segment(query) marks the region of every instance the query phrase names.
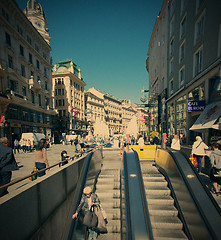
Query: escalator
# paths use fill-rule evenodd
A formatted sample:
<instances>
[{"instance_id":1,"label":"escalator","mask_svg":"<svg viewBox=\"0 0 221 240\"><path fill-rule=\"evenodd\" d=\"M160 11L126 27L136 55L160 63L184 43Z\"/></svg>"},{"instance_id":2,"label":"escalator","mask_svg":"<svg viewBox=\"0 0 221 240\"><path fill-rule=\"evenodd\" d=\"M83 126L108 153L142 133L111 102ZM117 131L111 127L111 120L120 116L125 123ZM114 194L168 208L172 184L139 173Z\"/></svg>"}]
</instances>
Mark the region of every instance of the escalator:
<instances>
[{"instance_id":1,"label":"escalator","mask_svg":"<svg viewBox=\"0 0 221 240\"><path fill-rule=\"evenodd\" d=\"M84 186L88 185L93 186L96 193L101 201L102 208L106 211L108 222L107 227L108 233L99 235L98 239L128 240L137 239L207 239L220 239L221 233L221 212L219 207L204 184L200 179L193 167L181 153L168 151L161 149L157 150L155 160L140 160L136 152L124 152L123 159L119 156L118 151L105 151L99 170L94 171L95 160L91 157L85 171L82 176L83 181L78 185L82 188L76 193L79 201ZM87 239L85 231L79 223L72 223L66 228L73 233L69 233L62 239ZM78 204L75 199L75 205Z\"/></svg>"}]
</instances>

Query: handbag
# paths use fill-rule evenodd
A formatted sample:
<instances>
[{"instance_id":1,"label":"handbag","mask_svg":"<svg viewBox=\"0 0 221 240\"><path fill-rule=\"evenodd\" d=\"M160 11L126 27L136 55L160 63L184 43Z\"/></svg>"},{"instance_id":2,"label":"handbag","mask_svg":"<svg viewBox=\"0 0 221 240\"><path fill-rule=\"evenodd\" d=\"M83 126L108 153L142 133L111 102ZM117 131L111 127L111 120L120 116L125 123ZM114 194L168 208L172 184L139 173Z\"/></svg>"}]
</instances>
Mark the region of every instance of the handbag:
<instances>
[{"instance_id":1,"label":"handbag","mask_svg":"<svg viewBox=\"0 0 221 240\"><path fill-rule=\"evenodd\" d=\"M29 180L33 181L37 179L37 175L38 169L35 167L34 167L32 172L30 172L32 173L30 174L37 173L29 177Z\"/></svg>"},{"instance_id":2,"label":"handbag","mask_svg":"<svg viewBox=\"0 0 221 240\"><path fill-rule=\"evenodd\" d=\"M92 206L89 211L86 212L83 219L83 224L88 227L90 228L94 228L96 227L98 222L98 218L94 211L94 206Z\"/></svg>"},{"instance_id":3,"label":"handbag","mask_svg":"<svg viewBox=\"0 0 221 240\"><path fill-rule=\"evenodd\" d=\"M197 162L196 157L193 156L193 153L189 158L194 167L197 167Z\"/></svg>"},{"instance_id":4,"label":"handbag","mask_svg":"<svg viewBox=\"0 0 221 240\"><path fill-rule=\"evenodd\" d=\"M104 210L98 205L95 209L94 211L98 218L98 223L96 229L98 233L107 233L106 222L105 223L103 212Z\"/></svg>"}]
</instances>

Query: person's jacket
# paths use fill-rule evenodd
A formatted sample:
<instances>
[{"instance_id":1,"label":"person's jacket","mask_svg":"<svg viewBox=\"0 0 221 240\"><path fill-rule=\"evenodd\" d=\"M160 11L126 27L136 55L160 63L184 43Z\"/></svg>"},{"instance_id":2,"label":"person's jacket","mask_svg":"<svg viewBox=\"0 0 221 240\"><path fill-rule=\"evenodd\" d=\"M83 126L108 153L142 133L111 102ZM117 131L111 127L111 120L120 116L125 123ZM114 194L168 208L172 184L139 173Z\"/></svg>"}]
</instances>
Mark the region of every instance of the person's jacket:
<instances>
[{"instance_id":1,"label":"person's jacket","mask_svg":"<svg viewBox=\"0 0 221 240\"><path fill-rule=\"evenodd\" d=\"M212 166L217 168L220 169L221 169L221 151L217 149L218 150L214 150L210 155L210 158Z\"/></svg>"},{"instance_id":2,"label":"person's jacket","mask_svg":"<svg viewBox=\"0 0 221 240\"><path fill-rule=\"evenodd\" d=\"M83 194L79 205L76 211L76 212L80 213L78 212L82 209L85 213L86 212L90 209L90 207L88 203L88 199L86 195L84 194ZM97 195L98 194L92 193L91 196L91 203L95 203L100 204L100 201Z\"/></svg>"},{"instance_id":3,"label":"person's jacket","mask_svg":"<svg viewBox=\"0 0 221 240\"><path fill-rule=\"evenodd\" d=\"M1 145L0 143L0 170L1 172L5 171L9 171L18 170L18 167L16 162L14 156L12 148L8 147L9 146Z\"/></svg>"},{"instance_id":4,"label":"person's jacket","mask_svg":"<svg viewBox=\"0 0 221 240\"><path fill-rule=\"evenodd\" d=\"M208 149L208 146L202 141L195 141L192 147L192 154L198 155L201 156L205 156L206 154L205 149Z\"/></svg>"}]
</instances>

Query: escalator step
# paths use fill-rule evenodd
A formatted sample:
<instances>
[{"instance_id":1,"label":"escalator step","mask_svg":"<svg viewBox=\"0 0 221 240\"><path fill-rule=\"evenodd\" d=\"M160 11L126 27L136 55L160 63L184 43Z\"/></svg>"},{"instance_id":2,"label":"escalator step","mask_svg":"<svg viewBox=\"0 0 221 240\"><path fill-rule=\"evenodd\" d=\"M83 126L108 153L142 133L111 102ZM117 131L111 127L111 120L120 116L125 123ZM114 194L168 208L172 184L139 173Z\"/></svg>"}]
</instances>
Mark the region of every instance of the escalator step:
<instances>
[{"instance_id":1,"label":"escalator step","mask_svg":"<svg viewBox=\"0 0 221 240\"><path fill-rule=\"evenodd\" d=\"M155 240L172 240L187 239L186 235L181 231L180 230L168 229L153 229L154 239Z\"/></svg>"}]
</instances>

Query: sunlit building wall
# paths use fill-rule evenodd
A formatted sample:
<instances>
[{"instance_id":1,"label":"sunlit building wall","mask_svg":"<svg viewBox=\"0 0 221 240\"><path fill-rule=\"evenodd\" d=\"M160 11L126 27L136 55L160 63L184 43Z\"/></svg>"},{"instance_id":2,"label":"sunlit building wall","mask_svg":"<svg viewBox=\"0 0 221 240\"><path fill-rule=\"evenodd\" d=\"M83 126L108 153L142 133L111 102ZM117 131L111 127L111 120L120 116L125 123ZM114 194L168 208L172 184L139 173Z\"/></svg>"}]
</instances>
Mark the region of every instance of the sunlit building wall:
<instances>
[{"instance_id":1,"label":"sunlit building wall","mask_svg":"<svg viewBox=\"0 0 221 240\"><path fill-rule=\"evenodd\" d=\"M51 48L49 45L50 38L48 33L48 29L45 29L46 19L45 14L40 4L36 1L28 1L25 13L31 10L31 14L27 16L21 11L13 0L2 0L0 3L0 87L0 104L1 116L4 116L8 123L4 128L1 125L0 130L1 136L6 135L12 142L15 138L20 139L22 132L40 132L45 133L48 137L52 137L53 118L56 113L53 109L52 94L52 78L51 71L52 67L50 54ZM29 21L29 17L36 20L41 17L42 30L40 35L39 29Z\"/></svg>"},{"instance_id":2,"label":"sunlit building wall","mask_svg":"<svg viewBox=\"0 0 221 240\"><path fill-rule=\"evenodd\" d=\"M60 127L59 131L63 133L70 134L70 133L75 134L81 134L86 133L86 126L87 124L85 120L85 102L84 95L85 91L84 88L86 84L81 77L81 71L73 61L67 59L58 63L54 66L52 76L54 100L54 106L58 113L58 120Z\"/></svg>"}]
</instances>

